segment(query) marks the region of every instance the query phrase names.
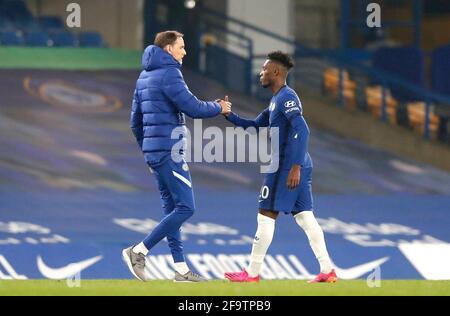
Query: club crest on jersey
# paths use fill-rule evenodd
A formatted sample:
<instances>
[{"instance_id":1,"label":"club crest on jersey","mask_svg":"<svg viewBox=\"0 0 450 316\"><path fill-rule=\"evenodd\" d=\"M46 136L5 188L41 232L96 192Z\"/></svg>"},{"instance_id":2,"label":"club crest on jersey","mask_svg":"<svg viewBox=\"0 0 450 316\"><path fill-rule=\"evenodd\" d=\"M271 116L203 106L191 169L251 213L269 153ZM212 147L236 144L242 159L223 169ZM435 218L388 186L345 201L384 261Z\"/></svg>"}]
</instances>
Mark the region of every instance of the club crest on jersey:
<instances>
[{"instance_id":1,"label":"club crest on jersey","mask_svg":"<svg viewBox=\"0 0 450 316\"><path fill-rule=\"evenodd\" d=\"M285 102L284 106L286 107L284 108L291 108L295 106L296 104L297 103L293 100L292 100Z\"/></svg>"}]
</instances>

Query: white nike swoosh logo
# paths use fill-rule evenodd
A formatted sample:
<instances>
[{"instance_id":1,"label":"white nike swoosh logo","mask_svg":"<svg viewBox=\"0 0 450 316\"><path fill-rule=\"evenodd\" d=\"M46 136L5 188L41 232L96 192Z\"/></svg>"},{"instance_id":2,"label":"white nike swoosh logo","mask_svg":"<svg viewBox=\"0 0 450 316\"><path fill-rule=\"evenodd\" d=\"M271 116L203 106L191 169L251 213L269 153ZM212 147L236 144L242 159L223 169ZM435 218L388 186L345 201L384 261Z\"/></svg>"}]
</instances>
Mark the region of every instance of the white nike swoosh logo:
<instances>
[{"instance_id":1,"label":"white nike swoosh logo","mask_svg":"<svg viewBox=\"0 0 450 316\"><path fill-rule=\"evenodd\" d=\"M89 259L74 263L68 265L60 268L51 268L46 265L43 261L40 255L37 258L37 264L38 268L42 275L49 279L57 279L55 280L66 279L72 277L80 272L85 269L89 267L97 262L102 259L102 256L97 256Z\"/></svg>"},{"instance_id":2,"label":"white nike swoosh logo","mask_svg":"<svg viewBox=\"0 0 450 316\"><path fill-rule=\"evenodd\" d=\"M332 264L335 268L337 274L339 278L344 279L355 279L373 270L377 267L380 266L389 259L389 257L385 257L376 260L359 265L346 269L341 268L337 267L334 263Z\"/></svg>"}]
</instances>

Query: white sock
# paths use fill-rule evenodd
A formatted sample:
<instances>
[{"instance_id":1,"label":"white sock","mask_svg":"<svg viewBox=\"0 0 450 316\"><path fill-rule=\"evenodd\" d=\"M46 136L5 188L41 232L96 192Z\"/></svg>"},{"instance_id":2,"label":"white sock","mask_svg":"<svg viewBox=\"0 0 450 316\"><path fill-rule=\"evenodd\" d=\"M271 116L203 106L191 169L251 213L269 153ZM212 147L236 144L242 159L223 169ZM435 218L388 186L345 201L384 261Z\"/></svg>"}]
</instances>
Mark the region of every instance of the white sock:
<instances>
[{"instance_id":1,"label":"white sock","mask_svg":"<svg viewBox=\"0 0 450 316\"><path fill-rule=\"evenodd\" d=\"M138 244L132 248L132 250L133 252L139 254L137 253L141 253L146 256L147 255L149 251L148 250L145 246L143 242L142 242Z\"/></svg>"},{"instance_id":2,"label":"white sock","mask_svg":"<svg viewBox=\"0 0 450 316\"><path fill-rule=\"evenodd\" d=\"M259 275L264 258L273 238L275 227L275 220L267 216L261 215L263 214L258 214L257 219L258 225L253 244L251 256L250 263L247 269L250 277L255 277Z\"/></svg>"},{"instance_id":3,"label":"white sock","mask_svg":"<svg viewBox=\"0 0 450 316\"><path fill-rule=\"evenodd\" d=\"M333 268L327 250L323 231L317 221L312 211L303 211L294 216L297 223L305 232L308 238L311 247L320 265L320 271L323 273L330 273Z\"/></svg>"},{"instance_id":4,"label":"white sock","mask_svg":"<svg viewBox=\"0 0 450 316\"><path fill-rule=\"evenodd\" d=\"M189 272L189 268L186 263L187 262L176 262L174 263L176 271L182 275L187 274L185 273Z\"/></svg>"}]
</instances>

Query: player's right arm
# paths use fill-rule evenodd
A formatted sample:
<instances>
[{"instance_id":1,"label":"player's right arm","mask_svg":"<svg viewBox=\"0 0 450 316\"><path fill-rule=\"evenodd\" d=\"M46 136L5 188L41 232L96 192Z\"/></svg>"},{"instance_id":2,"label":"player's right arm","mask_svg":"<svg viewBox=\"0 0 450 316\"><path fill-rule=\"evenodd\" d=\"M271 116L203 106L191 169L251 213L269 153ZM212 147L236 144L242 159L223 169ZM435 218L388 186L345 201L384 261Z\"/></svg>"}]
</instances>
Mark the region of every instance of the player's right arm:
<instances>
[{"instance_id":1,"label":"player's right arm","mask_svg":"<svg viewBox=\"0 0 450 316\"><path fill-rule=\"evenodd\" d=\"M134 136L140 148L142 149L143 137L143 116L142 114L141 107L137 90L135 90L132 103L132 107L130 119L130 127L132 130Z\"/></svg>"},{"instance_id":2,"label":"player's right arm","mask_svg":"<svg viewBox=\"0 0 450 316\"><path fill-rule=\"evenodd\" d=\"M216 102L212 102L202 101L192 94L186 85L181 73L179 69L173 68L168 69L163 78L163 92L181 112L182 112L193 118L208 118L216 116L222 112L222 108L220 104Z\"/></svg>"},{"instance_id":3,"label":"player's right arm","mask_svg":"<svg viewBox=\"0 0 450 316\"><path fill-rule=\"evenodd\" d=\"M254 127L256 128L261 127L265 127L269 126L269 117L270 115L269 108L267 108L261 113L253 120L242 118L233 112L226 116L226 119L235 125L235 126L242 127L246 129L249 127Z\"/></svg>"}]
</instances>

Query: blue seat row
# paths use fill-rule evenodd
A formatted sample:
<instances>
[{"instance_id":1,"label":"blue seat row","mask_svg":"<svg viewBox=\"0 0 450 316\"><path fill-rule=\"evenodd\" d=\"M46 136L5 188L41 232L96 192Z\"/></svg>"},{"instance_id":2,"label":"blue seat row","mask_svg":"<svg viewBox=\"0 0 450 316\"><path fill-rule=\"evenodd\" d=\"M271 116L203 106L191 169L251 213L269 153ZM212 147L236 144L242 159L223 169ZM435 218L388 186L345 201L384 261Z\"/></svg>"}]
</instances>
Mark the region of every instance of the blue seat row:
<instances>
[{"instance_id":1,"label":"blue seat row","mask_svg":"<svg viewBox=\"0 0 450 316\"><path fill-rule=\"evenodd\" d=\"M29 18L12 20L8 18L2 17L0 15L0 31L11 31L16 30L29 31L42 31L63 30L65 27L64 23L59 16L44 16L36 18Z\"/></svg>"},{"instance_id":2,"label":"blue seat row","mask_svg":"<svg viewBox=\"0 0 450 316\"><path fill-rule=\"evenodd\" d=\"M12 31L4 31L0 32L0 45L9 46L30 46L53 47L101 47L105 46L101 35L97 32L82 32L78 34L63 30L48 32L36 31L32 32Z\"/></svg>"},{"instance_id":3,"label":"blue seat row","mask_svg":"<svg viewBox=\"0 0 450 316\"><path fill-rule=\"evenodd\" d=\"M401 47L389 48L385 47L376 51L373 56L373 66L392 73L417 85L423 87L425 86L425 59L426 55L420 48L414 47ZM450 71L450 44L436 49L431 54L431 84L432 90L446 95L450 95L450 81L448 80ZM410 93L410 91L395 86L391 86L390 88L394 97L401 101L407 102L416 100L417 96Z\"/></svg>"},{"instance_id":4,"label":"blue seat row","mask_svg":"<svg viewBox=\"0 0 450 316\"><path fill-rule=\"evenodd\" d=\"M450 44L434 50L432 54L432 63L431 67L432 81L432 86L433 90L439 93L443 94L450 95L450 79L449 81L450 73Z\"/></svg>"},{"instance_id":5,"label":"blue seat row","mask_svg":"<svg viewBox=\"0 0 450 316\"><path fill-rule=\"evenodd\" d=\"M23 0L0 0L0 45L7 46L33 46L56 47L101 47L105 45L101 36L98 32L82 32L78 34L71 32L65 28L65 22L58 16L42 16L35 18L28 9Z\"/></svg>"}]
</instances>

